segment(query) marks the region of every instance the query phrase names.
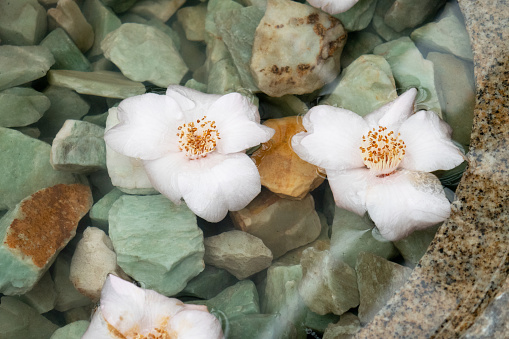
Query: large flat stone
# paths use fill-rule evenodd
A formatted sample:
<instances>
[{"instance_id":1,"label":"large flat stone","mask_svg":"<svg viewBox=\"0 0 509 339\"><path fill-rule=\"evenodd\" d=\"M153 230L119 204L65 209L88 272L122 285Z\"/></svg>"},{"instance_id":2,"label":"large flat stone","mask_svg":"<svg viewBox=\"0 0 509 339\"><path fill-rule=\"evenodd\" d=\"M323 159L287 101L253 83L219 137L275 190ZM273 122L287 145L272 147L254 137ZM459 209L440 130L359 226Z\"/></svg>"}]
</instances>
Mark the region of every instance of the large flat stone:
<instances>
[{"instance_id":1,"label":"large flat stone","mask_svg":"<svg viewBox=\"0 0 509 339\"><path fill-rule=\"evenodd\" d=\"M0 91L0 126L5 127L18 127L30 125L40 119L50 106L50 100L43 94L31 88L19 87L15 87Z\"/></svg>"}]
</instances>

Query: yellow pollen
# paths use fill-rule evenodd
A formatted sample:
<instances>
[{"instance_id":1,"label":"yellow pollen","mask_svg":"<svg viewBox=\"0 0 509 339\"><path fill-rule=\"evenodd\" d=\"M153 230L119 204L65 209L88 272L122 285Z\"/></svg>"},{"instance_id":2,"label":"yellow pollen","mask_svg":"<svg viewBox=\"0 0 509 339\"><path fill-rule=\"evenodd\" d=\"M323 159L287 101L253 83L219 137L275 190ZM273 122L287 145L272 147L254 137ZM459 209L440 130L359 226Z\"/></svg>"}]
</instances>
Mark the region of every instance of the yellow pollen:
<instances>
[{"instance_id":1,"label":"yellow pollen","mask_svg":"<svg viewBox=\"0 0 509 339\"><path fill-rule=\"evenodd\" d=\"M393 131L389 131L386 127L379 126L378 131L374 128L368 132L367 136L363 134L360 149L363 161L367 168L374 170L381 176L386 176L394 172L405 154L406 145L403 140L400 139L400 134L396 135Z\"/></svg>"},{"instance_id":2,"label":"yellow pollen","mask_svg":"<svg viewBox=\"0 0 509 339\"><path fill-rule=\"evenodd\" d=\"M197 159L201 157L206 157L207 154L211 152L216 148L217 141L221 138L214 121L205 120L207 116L202 116L204 117L193 122L185 123L179 126L177 134L176 134L179 138L179 149L185 153L190 159Z\"/></svg>"}]
</instances>

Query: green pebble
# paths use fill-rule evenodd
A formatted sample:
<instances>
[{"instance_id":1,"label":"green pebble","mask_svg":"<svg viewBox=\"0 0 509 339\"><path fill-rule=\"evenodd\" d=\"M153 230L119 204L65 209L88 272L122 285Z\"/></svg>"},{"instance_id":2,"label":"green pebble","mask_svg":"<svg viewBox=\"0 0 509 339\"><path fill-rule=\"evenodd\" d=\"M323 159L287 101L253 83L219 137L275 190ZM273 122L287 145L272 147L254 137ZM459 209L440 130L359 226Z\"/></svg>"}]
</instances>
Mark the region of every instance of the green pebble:
<instances>
[{"instance_id":1,"label":"green pebble","mask_svg":"<svg viewBox=\"0 0 509 339\"><path fill-rule=\"evenodd\" d=\"M30 291L24 294L19 296L19 299L39 312L40 314L45 313L51 310L55 307L57 295L54 283L48 270Z\"/></svg>"},{"instance_id":2,"label":"green pebble","mask_svg":"<svg viewBox=\"0 0 509 339\"><path fill-rule=\"evenodd\" d=\"M98 227L106 233L108 233L108 218L109 212L113 203L119 199L124 193L117 188L113 188L113 189L93 205L90 211L89 215L92 221L92 225Z\"/></svg>"},{"instance_id":3,"label":"green pebble","mask_svg":"<svg viewBox=\"0 0 509 339\"><path fill-rule=\"evenodd\" d=\"M306 317L304 321L304 325L306 328L310 328L316 331L322 332L323 333L326 329L329 324L337 322L340 318L340 316L331 313L324 315L320 315L311 311L306 312Z\"/></svg>"},{"instance_id":4,"label":"green pebble","mask_svg":"<svg viewBox=\"0 0 509 339\"><path fill-rule=\"evenodd\" d=\"M14 128L13 129L22 133L26 135L35 139L38 139L40 136L40 131L37 127L33 127L28 126L24 127L20 127Z\"/></svg>"},{"instance_id":5,"label":"green pebble","mask_svg":"<svg viewBox=\"0 0 509 339\"><path fill-rule=\"evenodd\" d=\"M163 22L155 18L149 20L144 24L151 26L164 32L165 33L172 39L177 50L180 50L181 46L181 36L174 29L167 25Z\"/></svg>"},{"instance_id":6,"label":"green pebble","mask_svg":"<svg viewBox=\"0 0 509 339\"><path fill-rule=\"evenodd\" d=\"M194 79L191 79L186 82L185 86L189 88L194 89L201 92L206 93L207 91L207 85L203 83L199 82Z\"/></svg>"},{"instance_id":7,"label":"green pebble","mask_svg":"<svg viewBox=\"0 0 509 339\"><path fill-rule=\"evenodd\" d=\"M35 45L39 43L46 33L47 25L47 21L46 10L39 4L37 0L16 0L12 1L0 1L0 39L4 45Z\"/></svg>"},{"instance_id":8,"label":"green pebble","mask_svg":"<svg viewBox=\"0 0 509 339\"><path fill-rule=\"evenodd\" d=\"M79 321L73 322L67 325L56 330L50 338L51 339L80 339L86 331L91 322L84 320Z\"/></svg>"},{"instance_id":9,"label":"green pebble","mask_svg":"<svg viewBox=\"0 0 509 339\"><path fill-rule=\"evenodd\" d=\"M405 238L394 242L395 247L398 249L405 261L405 264L412 267L415 267L427 250L437 231L440 225L438 225L421 230L415 231Z\"/></svg>"},{"instance_id":10,"label":"green pebble","mask_svg":"<svg viewBox=\"0 0 509 339\"><path fill-rule=\"evenodd\" d=\"M52 267L52 275L57 295L55 307L55 310L62 312L70 310L79 307L86 306L92 303L90 299L79 292L78 292L69 278L70 270L71 258L67 257L63 252L56 259Z\"/></svg>"},{"instance_id":11,"label":"green pebble","mask_svg":"<svg viewBox=\"0 0 509 339\"><path fill-rule=\"evenodd\" d=\"M365 54L371 54L374 48L379 45L383 43L383 40L377 35L373 33L362 31L364 32L354 32L349 34L347 42L345 46L341 55L341 66L344 68L348 67L352 62L361 56Z\"/></svg>"},{"instance_id":12,"label":"green pebble","mask_svg":"<svg viewBox=\"0 0 509 339\"><path fill-rule=\"evenodd\" d=\"M396 31L400 32L408 28L414 28L421 24L427 19L432 16L445 4L446 0L421 0L417 1L413 0L396 0L384 16L384 20L387 25Z\"/></svg>"},{"instance_id":13,"label":"green pebble","mask_svg":"<svg viewBox=\"0 0 509 339\"><path fill-rule=\"evenodd\" d=\"M349 312L341 315L340 320L336 323L332 323L328 325L324 332L323 339L350 339L361 329L360 322L357 316Z\"/></svg>"},{"instance_id":14,"label":"green pebble","mask_svg":"<svg viewBox=\"0 0 509 339\"><path fill-rule=\"evenodd\" d=\"M177 11L177 18L183 27L185 31L186 38L191 41L205 41L205 17L207 13L207 4L200 4L196 6L185 7Z\"/></svg>"},{"instance_id":15,"label":"green pebble","mask_svg":"<svg viewBox=\"0 0 509 339\"><path fill-rule=\"evenodd\" d=\"M0 126L5 127L22 127L37 122L50 107L50 100L43 94L31 88L19 87L15 87L0 91Z\"/></svg>"},{"instance_id":16,"label":"green pebble","mask_svg":"<svg viewBox=\"0 0 509 339\"><path fill-rule=\"evenodd\" d=\"M105 36L121 26L121 21L110 8L106 6L108 2L97 0L87 0L83 3L82 10L83 15L93 28L94 32L94 43L90 50L87 53L88 57L91 58L98 56L102 54L101 43Z\"/></svg>"},{"instance_id":17,"label":"green pebble","mask_svg":"<svg viewBox=\"0 0 509 339\"><path fill-rule=\"evenodd\" d=\"M254 283L250 280L243 280L227 288L213 298L205 302L205 304L212 313L216 310L224 313L228 320L232 320L243 315L254 314L260 313L258 292Z\"/></svg>"},{"instance_id":18,"label":"green pebble","mask_svg":"<svg viewBox=\"0 0 509 339\"><path fill-rule=\"evenodd\" d=\"M296 96L290 94L279 97L272 97L262 94L260 94L261 101L260 106L260 113L263 119L275 119L290 116L303 116L309 110L307 105L301 100Z\"/></svg>"},{"instance_id":19,"label":"green pebble","mask_svg":"<svg viewBox=\"0 0 509 339\"><path fill-rule=\"evenodd\" d=\"M296 330L292 323L287 322L286 320L277 315L271 314L249 314L249 315L238 317L228 322L228 338L235 338L256 339L260 338L283 339L294 339L299 338ZM300 335L305 334L305 331Z\"/></svg>"},{"instance_id":20,"label":"green pebble","mask_svg":"<svg viewBox=\"0 0 509 339\"><path fill-rule=\"evenodd\" d=\"M106 121L108 116L108 112L103 112L105 113L91 115L87 115L82 118L82 120L87 122L92 123L96 125L104 128L106 125Z\"/></svg>"},{"instance_id":21,"label":"green pebble","mask_svg":"<svg viewBox=\"0 0 509 339\"><path fill-rule=\"evenodd\" d=\"M211 266L206 265L204 270L197 276L188 282L187 286L178 294L181 296L190 296L205 299L209 299L216 296L225 289L237 283L239 281L234 276L225 270Z\"/></svg>"},{"instance_id":22,"label":"green pebble","mask_svg":"<svg viewBox=\"0 0 509 339\"><path fill-rule=\"evenodd\" d=\"M117 13L121 13L126 11L132 7L138 0L101 0L104 4L106 6L110 7Z\"/></svg>"},{"instance_id":23,"label":"green pebble","mask_svg":"<svg viewBox=\"0 0 509 339\"><path fill-rule=\"evenodd\" d=\"M374 14L377 2L377 0L359 0L355 5L345 12L333 15L335 17L340 20L343 25L347 31L358 31L362 30L367 27L370 23Z\"/></svg>"},{"instance_id":24,"label":"green pebble","mask_svg":"<svg viewBox=\"0 0 509 339\"><path fill-rule=\"evenodd\" d=\"M55 58L55 63L52 67L52 69L64 69L80 71L91 71L91 65L87 58L82 53L72 40L62 28L57 28L51 32L41 41L40 45L48 48Z\"/></svg>"},{"instance_id":25,"label":"green pebble","mask_svg":"<svg viewBox=\"0 0 509 339\"><path fill-rule=\"evenodd\" d=\"M208 82L207 93L216 94L226 94L231 92L235 92L237 89L242 87L240 77L238 72L231 58L225 58L213 64L210 70L208 77Z\"/></svg>"},{"instance_id":26,"label":"green pebble","mask_svg":"<svg viewBox=\"0 0 509 339\"><path fill-rule=\"evenodd\" d=\"M205 19L205 41L209 44L213 42L219 37L218 29L216 26L216 22L215 18L217 13L223 11L228 11L243 8L243 6L237 2L230 0L209 0L207 6L207 11Z\"/></svg>"}]
</instances>

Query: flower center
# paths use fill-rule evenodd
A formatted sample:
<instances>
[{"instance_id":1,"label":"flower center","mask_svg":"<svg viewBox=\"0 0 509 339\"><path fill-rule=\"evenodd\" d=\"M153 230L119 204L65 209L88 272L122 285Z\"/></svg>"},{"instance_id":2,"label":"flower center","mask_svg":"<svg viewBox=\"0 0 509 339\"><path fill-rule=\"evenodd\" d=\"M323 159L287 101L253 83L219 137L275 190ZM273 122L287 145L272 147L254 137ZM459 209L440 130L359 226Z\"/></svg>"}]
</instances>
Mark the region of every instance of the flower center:
<instances>
[{"instance_id":1,"label":"flower center","mask_svg":"<svg viewBox=\"0 0 509 339\"><path fill-rule=\"evenodd\" d=\"M189 159L196 159L202 157L206 157L207 154L213 151L216 147L217 140L221 138L214 121L206 120L206 115L201 119L199 119L194 122L185 123L179 126L177 135L179 138L179 149L184 152Z\"/></svg>"},{"instance_id":2,"label":"flower center","mask_svg":"<svg viewBox=\"0 0 509 339\"><path fill-rule=\"evenodd\" d=\"M379 126L378 131L374 128L368 132L367 136L363 135L360 149L364 164L370 169L378 172L378 176L387 176L394 172L404 156L406 147L404 141L400 139L400 134L396 135L385 127Z\"/></svg>"},{"instance_id":3,"label":"flower center","mask_svg":"<svg viewBox=\"0 0 509 339\"><path fill-rule=\"evenodd\" d=\"M172 339L172 336L165 329L157 328L144 335L140 334L138 334L132 339Z\"/></svg>"}]
</instances>

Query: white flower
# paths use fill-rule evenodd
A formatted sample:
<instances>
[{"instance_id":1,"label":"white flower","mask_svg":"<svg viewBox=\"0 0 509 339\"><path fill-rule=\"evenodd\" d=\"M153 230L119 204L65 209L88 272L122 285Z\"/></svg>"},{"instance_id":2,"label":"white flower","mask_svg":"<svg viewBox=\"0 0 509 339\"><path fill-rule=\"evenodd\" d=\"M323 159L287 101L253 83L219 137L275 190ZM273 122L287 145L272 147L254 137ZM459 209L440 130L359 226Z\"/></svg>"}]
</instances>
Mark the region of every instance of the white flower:
<instances>
[{"instance_id":1,"label":"white flower","mask_svg":"<svg viewBox=\"0 0 509 339\"><path fill-rule=\"evenodd\" d=\"M140 159L154 188L178 204L182 197L190 209L199 216L211 222L217 222L224 218L229 210L235 211L244 208L261 190L260 178L256 166L243 151L270 139L274 133L273 129L260 125L258 109L239 93L231 93L223 96L206 94L180 86L170 86L167 90L166 95L146 94L129 98L122 101L118 107L119 124L105 133L106 144L116 151L127 156Z\"/></svg>"},{"instance_id":2,"label":"white flower","mask_svg":"<svg viewBox=\"0 0 509 339\"><path fill-rule=\"evenodd\" d=\"M316 8L320 8L323 11L332 15L345 12L355 5L359 0L308 0L309 4Z\"/></svg>"},{"instance_id":3,"label":"white flower","mask_svg":"<svg viewBox=\"0 0 509 339\"><path fill-rule=\"evenodd\" d=\"M209 313L206 306L194 305L187 305L176 299L166 297L154 291L142 289L122 279L110 274L107 278L102 290L100 304L93 316L90 324L82 339L116 339L120 338L133 339L161 339L178 338L209 339L224 338L220 324L216 317Z\"/></svg>"},{"instance_id":4,"label":"white flower","mask_svg":"<svg viewBox=\"0 0 509 339\"><path fill-rule=\"evenodd\" d=\"M440 169L447 170L459 165L464 159L463 155L450 139L452 129L432 111L419 111L413 115L413 107L417 91L412 88L393 101L376 110L363 118L348 110L325 105L313 107L303 118L303 123L307 132L302 132L292 137L292 147L301 158L325 169L336 204L340 207L362 215L367 211L383 236L392 241L403 238L415 230L424 228L438 223L449 217L450 205L437 178L433 174L425 173Z\"/></svg>"}]
</instances>

